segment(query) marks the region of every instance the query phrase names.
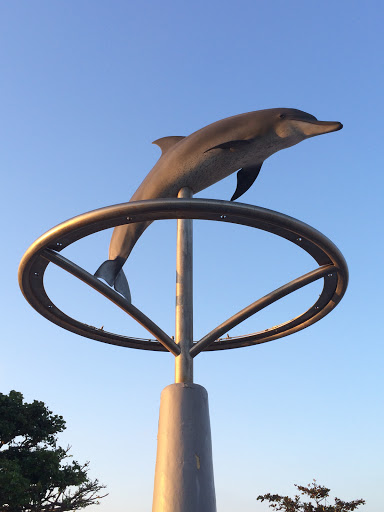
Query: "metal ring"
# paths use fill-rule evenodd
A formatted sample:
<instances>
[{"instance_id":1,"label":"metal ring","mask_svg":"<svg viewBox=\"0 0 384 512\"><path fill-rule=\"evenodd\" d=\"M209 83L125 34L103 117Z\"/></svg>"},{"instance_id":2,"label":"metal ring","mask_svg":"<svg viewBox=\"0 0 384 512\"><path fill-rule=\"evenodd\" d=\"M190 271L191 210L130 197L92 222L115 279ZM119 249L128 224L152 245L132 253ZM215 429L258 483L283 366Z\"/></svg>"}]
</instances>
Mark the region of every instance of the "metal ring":
<instances>
[{"instance_id":1,"label":"metal ring","mask_svg":"<svg viewBox=\"0 0 384 512\"><path fill-rule=\"evenodd\" d=\"M67 246L93 233L124 224L165 219L190 218L240 224L270 232L286 239L300 247L313 257L320 267L265 296L238 313L216 328L194 345L191 350L191 355L196 356L201 350L208 351L243 347L267 342L296 332L318 321L331 311L342 299L348 284L348 268L343 256L334 244L325 236L310 226L289 216L263 208L240 203L205 199L158 199L125 203L96 210L80 215L58 225L37 239L24 254L19 267L19 283L26 300L43 316L61 327L91 339L125 347L159 351L169 350L175 355L179 355L179 348L169 336L140 311L126 301L123 297L87 272L65 258L59 253ZM70 318L52 303L44 288L44 274L50 260L78 277L107 297L143 325L157 340L128 337L108 332ZM253 314L291 292L319 278L324 278L323 289L316 303L301 315L287 322L259 332L220 340L221 335Z\"/></svg>"}]
</instances>

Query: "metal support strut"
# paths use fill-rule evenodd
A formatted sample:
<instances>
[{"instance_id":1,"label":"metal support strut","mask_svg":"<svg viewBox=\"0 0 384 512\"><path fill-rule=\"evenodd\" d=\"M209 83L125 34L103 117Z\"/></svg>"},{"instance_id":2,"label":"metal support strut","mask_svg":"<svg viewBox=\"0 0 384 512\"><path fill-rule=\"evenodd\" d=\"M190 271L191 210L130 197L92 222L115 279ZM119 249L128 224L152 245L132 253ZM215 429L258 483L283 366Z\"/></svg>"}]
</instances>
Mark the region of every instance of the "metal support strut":
<instances>
[{"instance_id":1,"label":"metal support strut","mask_svg":"<svg viewBox=\"0 0 384 512\"><path fill-rule=\"evenodd\" d=\"M193 343L193 234L193 219L177 219L177 244L176 267L176 288L175 339L176 343L180 346L181 352L175 359L175 383L193 383L193 359L189 353ZM190 199L193 194L191 189L186 187L179 191L178 198Z\"/></svg>"},{"instance_id":2,"label":"metal support strut","mask_svg":"<svg viewBox=\"0 0 384 512\"><path fill-rule=\"evenodd\" d=\"M175 356L175 383L166 387L161 395L153 502L153 512L216 512L210 424L207 392L203 387L193 383L193 358L202 351L228 349L254 345L282 337L309 326L324 317L339 303L345 292L348 280L348 268L342 255L333 243L313 228L295 219L273 211L245 204L205 199L192 199L192 189L184 188L179 191L178 198L155 199L128 203L100 209L76 217L57 226L42 236L28 249L20 265L19 280L24 296L37 311L49 320L68 330L99 341L127 347L151 350L167 350ZM257 300L217 326L197 342L193 342L192 218L244 225L273 233L286 239L307 252L321 266L295 279ZM110 287L62 255L61 251L76 241L103 229L129 223L153 221L159 219L177 219L176 310L175 341L147 316ZM78 321L65 314L51 301L44 287L44 274L50 261L98 291L146 328L158 341L133 338L112 333ZM323 290L313 306L291 320L260 332L224 339L219 337L251 316L292 292L319 279L324 279Z\"/></svg>"}]
</instances>

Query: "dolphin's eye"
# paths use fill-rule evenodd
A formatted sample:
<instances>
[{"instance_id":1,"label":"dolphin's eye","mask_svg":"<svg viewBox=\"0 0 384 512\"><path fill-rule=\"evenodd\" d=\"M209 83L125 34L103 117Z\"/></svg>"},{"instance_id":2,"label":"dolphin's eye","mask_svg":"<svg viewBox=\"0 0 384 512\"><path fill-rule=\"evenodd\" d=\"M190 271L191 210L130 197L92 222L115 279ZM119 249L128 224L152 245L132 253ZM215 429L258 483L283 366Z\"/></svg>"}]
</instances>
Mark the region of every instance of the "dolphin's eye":
<instances>
[{"instance_id":1,"label":"dolphin's eye","mask_svg":"<svg viewBox=\"0 0 384 512\"><path fill-rule=\"evenodd\" d=\"M281 119L285 119L286 118L286 114L282 114L279 116Z\"/></svg>"}]
</instances>

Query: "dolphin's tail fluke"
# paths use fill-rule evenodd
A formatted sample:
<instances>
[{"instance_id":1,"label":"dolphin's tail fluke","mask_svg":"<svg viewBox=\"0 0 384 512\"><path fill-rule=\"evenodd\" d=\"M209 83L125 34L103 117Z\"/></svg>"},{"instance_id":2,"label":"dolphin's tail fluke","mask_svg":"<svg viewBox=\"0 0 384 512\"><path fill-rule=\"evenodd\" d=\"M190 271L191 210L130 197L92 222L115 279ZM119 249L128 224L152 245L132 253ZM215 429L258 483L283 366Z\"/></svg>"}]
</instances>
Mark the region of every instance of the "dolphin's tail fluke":
<instances>
[{"instance_id":1,"label":"dolphin's tail fluke","mask_svg":"<svg viewBox=\"0 0 384 512\"><path fill-rule=\"evenodd\" d=\"M131 302L131 296L129 286L125 275L121 267L122 267L121 262L117 259L113 260L107 260L99 267L95 273L95 277L100 278L106 281L109 285L114 287L116 291L125 297L127 301Z\"/></svg>"}]
</instances>

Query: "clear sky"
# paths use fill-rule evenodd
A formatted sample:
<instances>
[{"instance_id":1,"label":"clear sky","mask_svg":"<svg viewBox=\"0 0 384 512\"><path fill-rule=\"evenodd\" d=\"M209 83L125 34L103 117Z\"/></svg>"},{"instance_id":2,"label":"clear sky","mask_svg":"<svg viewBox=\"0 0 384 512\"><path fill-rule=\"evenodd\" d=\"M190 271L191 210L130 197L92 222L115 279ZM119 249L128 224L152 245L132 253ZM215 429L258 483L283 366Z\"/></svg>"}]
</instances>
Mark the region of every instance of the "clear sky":
<instances>
[{"instance_id":1,"label":"clear sky","mask_svg":"<svg viewBox=\"0 0 384 512\"><path fill-rule=\"evenodd\" d=\"M293 483L305 484L315 478L344 500L366 498L365 512L382 510L383 448L382 310L383 198L383 3L378 1L251 1L139 2L87 0L63 1L0 2L0 162L2 187L1 392L21 391L27 400L41 399L66 419L68 427L59 442L72 445L72 455L79 461L91 460L91 475L107 485L109 496L93 512L147 511L151 510L160 389L173 382L173 356L109 346L66 332L37 314L22 297L17 282L17 267L24 252L37 237L58 223L92 209L128 201L161 152L150 142L167 135L186 135L214 121L243 112L281 106L299 108L323 120L342 121L344 130L308 140L267 160L254 186L243 196L242 201L279 211L308 223L329 237L342 251L350 268L350 286L341 304L325 319L298 334L256 347L198 356L195 365L196 382L205 386L209 392L217 502L219 512L267 510L255 498L262 492L293 493ZM317 265L292 245L269 235L216 223L195 223L195 331L197 339L241 307ZM135 303L173 336L174 328L175 221L152 224L125 265ZM128 335L146 336L145 331L103 299L58 269L49 269L46 287L57 305L80 320ZM243 324L231 334L253 332L286 321L314 303L320 288L318 282ZM111 232L104 232L69 249L66 254L92 273L106 257ZM235 190L235 174L198 195L228 200Z\"/></svg>"}]
</instances>

